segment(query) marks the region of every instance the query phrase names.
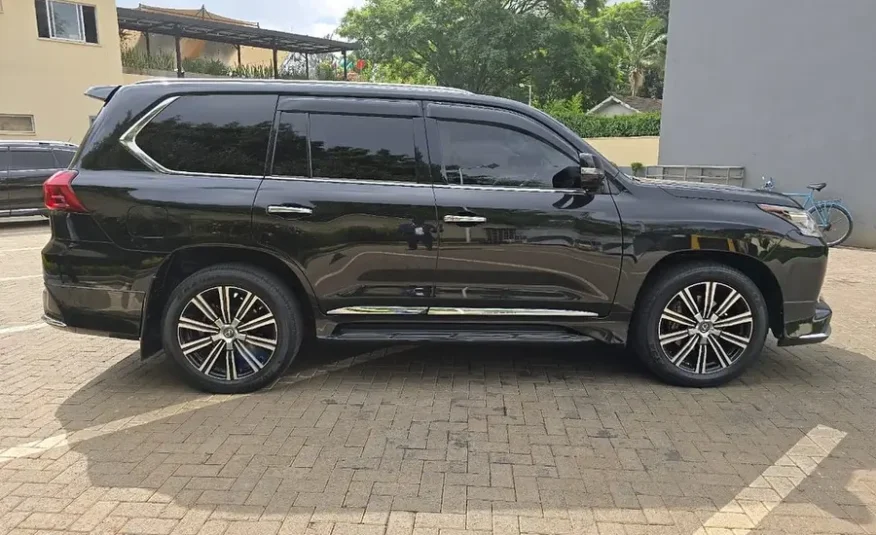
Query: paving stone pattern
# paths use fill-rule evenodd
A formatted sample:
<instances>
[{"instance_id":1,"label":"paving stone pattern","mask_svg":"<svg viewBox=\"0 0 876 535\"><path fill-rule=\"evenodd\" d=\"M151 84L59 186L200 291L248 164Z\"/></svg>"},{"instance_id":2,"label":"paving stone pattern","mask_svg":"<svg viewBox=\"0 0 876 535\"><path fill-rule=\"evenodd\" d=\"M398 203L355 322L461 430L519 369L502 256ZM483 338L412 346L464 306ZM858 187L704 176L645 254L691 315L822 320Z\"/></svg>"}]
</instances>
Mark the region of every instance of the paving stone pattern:
<instances>
[{"instance_id":1,"label":"paving stone pattern","mask_svg":"<svg viewBox=\"0 0 876 535\"><path fill-rule=\"evenodd\" d=\"M395 347L319 345L302 355L287 375L269 390L245 396L208 396L184 386L164 358L141 362L135 343L69 334L37 326L41 310L39 249L48 238L45 225L0 225L0 535L41 533L387 535L538 534L702 534L707 535L876 533L876 298L876 252L834 250L824 294L835 309L834 335L827 344L787 350L770 345L763 358L740 380L720 389L690 390L662 385L621 352L598 344L569 347L423 346Z\"/></svg>"}]
</instances>

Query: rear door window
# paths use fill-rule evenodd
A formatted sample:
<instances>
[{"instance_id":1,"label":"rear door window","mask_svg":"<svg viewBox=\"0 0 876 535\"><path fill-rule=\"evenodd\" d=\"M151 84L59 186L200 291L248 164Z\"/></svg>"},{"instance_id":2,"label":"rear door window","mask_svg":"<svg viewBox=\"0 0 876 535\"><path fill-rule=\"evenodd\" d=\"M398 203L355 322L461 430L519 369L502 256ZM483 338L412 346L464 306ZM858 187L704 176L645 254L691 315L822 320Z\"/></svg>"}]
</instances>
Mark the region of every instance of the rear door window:
<instances>
[{"instance_id":1,"label":"rear door window","mask_svg":"<svg viewBox=\"0 0 876 535\"><path fill-rule=\"evenodd\" d=\"M137 134L136 143L146 154L166 169L177 172L228 175L263 176L277 95L220 95L190 95L180 97L164 109Z\"/></svg>"},{"instance_id":2,"label":"rear door window","mask_svg":"<svg viewBox=\"0 0 876 535\"><path fill-rule=\"evenodd\" d=\"M424 158L417 148L417 131L423 132L421 109L418 104L407 101L379 101L344 99L294 99L281 104L272 174L280 176L395 182L415 182L428 176L421 169Z\"/></svg>"},{"instance_id":3,"label":"rear door window","mask_svg":"<svg viewBox=\"0 0 876 535\"><path fill-rule=\"evenodd\" d=\"M58 168L50 150L11 149L9 156L8 171L35 170L48 170Z\"/></svg>"},{"instance_id":4,"label":"rear door window","mask_svg":"<svg viewBox=\"0 0 876 535\"><path fill-rule=\"evenodd\" d=\"M416 154L414 142L413 119L405 117L385 117L323 114L310 114L310 146L313 177L342 178L402 182L416 182Z\"/></svg>"}]
</instances>

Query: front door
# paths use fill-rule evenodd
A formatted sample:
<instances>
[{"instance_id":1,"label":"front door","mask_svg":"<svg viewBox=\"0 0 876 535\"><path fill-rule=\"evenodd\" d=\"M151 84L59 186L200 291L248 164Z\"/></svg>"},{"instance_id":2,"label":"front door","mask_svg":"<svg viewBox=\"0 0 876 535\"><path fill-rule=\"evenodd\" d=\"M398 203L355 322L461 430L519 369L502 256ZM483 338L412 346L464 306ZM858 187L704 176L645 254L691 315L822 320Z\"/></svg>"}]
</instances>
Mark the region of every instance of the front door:
<instances>
[{"instance_id":1,"label":"front door","mask_svg":"<svg viewBox=\"0 0 876 535\"><path fill-rule=\"evenodd\" d=\"M425 130L421 106L418 102L352 99L281 97L276 118L277 136L271 172L261 185L254 206L254 230L257 241L293 260L304 273L315 294L323 314L383 314L420 313L431 297L437 252L437 227L434 200L425 153Z\"/></svg>"},{"instance_id":2,"label":"front door","mask_svg":"<svg viewBox=\"0 0 876 535\"><path fill-rule=\"evenodd\" d=\"M528 117L497 109L431 103L427 108L427 124L432 162L440 167L443 183L435 186L436 203L442 227L436 281L436 312L474 316L540 316L598 317L609 314L618 282L622 257L607 252L621 243L620 217L610 193L587 193L570 185L570 176L581 176L577 150L550 129Z\"/></svg>"}]
</instances>

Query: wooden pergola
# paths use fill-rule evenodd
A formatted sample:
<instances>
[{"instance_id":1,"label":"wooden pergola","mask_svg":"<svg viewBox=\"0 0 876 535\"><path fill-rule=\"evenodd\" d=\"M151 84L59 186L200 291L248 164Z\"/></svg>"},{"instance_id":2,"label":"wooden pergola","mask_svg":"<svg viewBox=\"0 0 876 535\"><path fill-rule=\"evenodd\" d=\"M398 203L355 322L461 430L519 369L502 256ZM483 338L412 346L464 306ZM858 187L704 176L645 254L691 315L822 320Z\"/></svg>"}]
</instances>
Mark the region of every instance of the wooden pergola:
<instances>
[{"instance_id":1,"label":"wooden pergola","mask_svg":"<svg viewBox=\"0 0 876 535\"><path fill-rule=\"evenodd\" d=\"M175 50L178 77L184 77L180 40L186 38L237 45L239 57L240 46L249 46L273 50L273 70L274 78L278 78L278 51L285 51L303 54L305 58L305 68L309 77L309 54L341 52L343 56L344 79L347 79L347 51L360 49L359 43L345 42L260 28L201 18L129 8L117 8L119 29L143 32L146 37L147 53L149 55L149 33L175 37Z\"/></svg>"}]
</instances>

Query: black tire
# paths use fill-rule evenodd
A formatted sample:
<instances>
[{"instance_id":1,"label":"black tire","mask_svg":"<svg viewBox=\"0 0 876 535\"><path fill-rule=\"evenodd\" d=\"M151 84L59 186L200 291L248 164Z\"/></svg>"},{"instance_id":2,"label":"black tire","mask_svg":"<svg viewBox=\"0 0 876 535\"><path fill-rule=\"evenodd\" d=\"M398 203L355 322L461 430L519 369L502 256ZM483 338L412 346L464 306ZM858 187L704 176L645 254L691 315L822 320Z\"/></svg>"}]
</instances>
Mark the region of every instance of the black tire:
<instances>
[{"instance_id":1,"label":"black tire","mask_svg":"<svg viewBox=\"0 0 876 535\"><path fill-rule=\"evenodd\" d=\"M767 305L758 287L742 272L722 264L707 262L699 262L693 264L678 266L666 272L646 288L637 305L630 331L630 346L645 365L664 381L677 386L694 387L710 387L724 384L736 378L761 354L769 326ZM735 290L745 301L738 307L746 304L752 315L752 323L744 325L750 338L746 348L741 350L726 367L721 367L720 360L711 348L714 368L699 374L672 363L669 353L660 342L659 332L665 308L671 305L676 296L686 288L708 282L719 283L720 287ZM683 358L681 364L691 361ZM689 330L681 326L680 331ZM708 361L708 352L704 360Z\"/></svg>"},{"instance_id":2,"label":"black tire","mask_svg":"<svg viewBox=\"0 0 876 535\"><path fill-rule=\"evenodd\" d=\"M289 288L274 275L250 265L240 264L222 264L201 270L184 279L172 292L162 320L162 341L165 351L181 371L187 382L203 391L220 394L233 394L251 392L268 385L280 377L294 360L299 350L305 331L300 307ZM248 375L232 380L218 378L200 371L194 362L185 356L181 347L179 322L181 315L195 297L216 287L230 287L230 294L237 298L249 292L259 298L264 306L276 322L269 327L276 336L276 345L264 364L259 360L263 367L256 372L257 366L245 365L246 361L231 357L236 363L232 366L227 366L227 360L218 365L227 367L224 374L229 375L228 369L247 370ZM245 291L232 294L239 289ZM202 336L211 337L209 333Z\"/></svg>"},{"instance_id":3,"label":"black tire","mask_svg":"<svg viewBox=\"0 0 876 535\"><path fill-rule=\"evenodd\" d=\"M835 210L839 212L842 218L847 221L847 231L839 237L835 237L832 235L824 234L825 241L829 247L837 246L846 241L851 234L853 229L853 220L849 211L842 205L835 203L825 203L812 206L807 210L816 222L820 226L822 219L816 212L828 213L827 220L831 222L832 218L829 214L830 210Z\"/></svg>"}]
</instances>

